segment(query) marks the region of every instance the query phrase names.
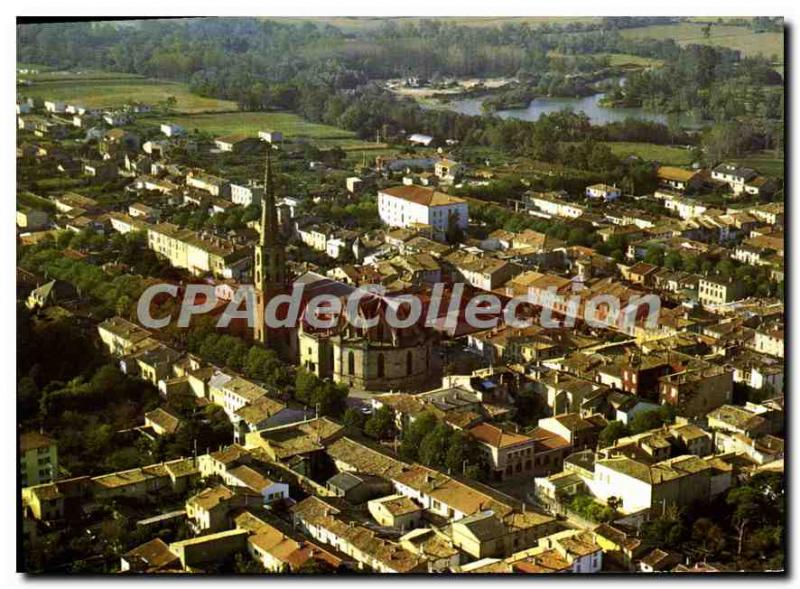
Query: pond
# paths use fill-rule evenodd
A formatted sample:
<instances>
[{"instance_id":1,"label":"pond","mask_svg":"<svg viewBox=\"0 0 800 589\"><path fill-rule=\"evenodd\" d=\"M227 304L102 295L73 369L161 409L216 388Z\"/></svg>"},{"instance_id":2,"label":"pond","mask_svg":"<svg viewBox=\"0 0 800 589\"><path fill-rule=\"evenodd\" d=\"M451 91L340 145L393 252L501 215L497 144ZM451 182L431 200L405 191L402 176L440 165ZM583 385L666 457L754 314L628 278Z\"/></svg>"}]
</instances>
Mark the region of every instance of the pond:
<instances>
[{"instance_id":1,"label":"pond","mask_svg":"<svg viewBox=\"0 0 800 589\"><path fill-rule=\"evenodd\" d=\"M614 122L621 122L628 118L635 118L665 124L678 123L684 126L693 126L687 117L650 112L642 108L614 108L604 107L599 104L604 95L600 93L591 96L576 98L555 98L537 97L524 109L513 109L499 110L494 113L502 118L513 118L529 121L536 121L541 115L557 112L566 108L585 113L593 124L604 124ZM484 98L473 98L459 99L448 102L442 103L441 107L466 115L476 115L487 114L481 109Z\"/></svg>"}]
</instances>

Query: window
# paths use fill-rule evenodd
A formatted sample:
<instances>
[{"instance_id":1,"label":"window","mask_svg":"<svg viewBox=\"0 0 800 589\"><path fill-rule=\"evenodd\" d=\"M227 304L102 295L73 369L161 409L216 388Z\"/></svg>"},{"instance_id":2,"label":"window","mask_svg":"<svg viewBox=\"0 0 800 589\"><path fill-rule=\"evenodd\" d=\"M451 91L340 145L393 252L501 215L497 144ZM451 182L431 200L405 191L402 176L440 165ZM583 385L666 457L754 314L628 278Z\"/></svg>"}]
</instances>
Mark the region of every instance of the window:
<instances>
[{"instance_id":1,"label":"window","mask_svg":"<svg viewBox=\"0 0 800 589\"><path fill-rule=\"evenodd\" d=\"M379 353L377 360L377 373L378 378L383 378L385 372L384 357L382 353Z\"/></svg>"},{"instance_id":2,"label":"window","mask_svg":"<svg viewBox=\"0 0 800 589\"><path fill-rule=\"evenodd\" d=\"M413 371L413 359L412 352L409 350L406 355L406 370L407 376L411 376L411 375Z\"/></svg>"}]
</instances>

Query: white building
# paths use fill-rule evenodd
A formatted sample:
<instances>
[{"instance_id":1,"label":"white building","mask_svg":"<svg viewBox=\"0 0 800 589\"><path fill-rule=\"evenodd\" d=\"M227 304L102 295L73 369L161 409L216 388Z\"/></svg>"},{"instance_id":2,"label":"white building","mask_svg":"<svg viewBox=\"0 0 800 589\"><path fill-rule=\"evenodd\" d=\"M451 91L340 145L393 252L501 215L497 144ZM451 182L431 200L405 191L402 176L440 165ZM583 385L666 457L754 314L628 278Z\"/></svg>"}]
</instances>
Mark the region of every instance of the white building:
<instances>
[{"instance_id":1,"label":"white building","mask_svg":"<svg viewBox=\"0 0 800 589\"><path fill-rule=\"evenodd\" d=\"M166 124L161 124L160 129L162 133L168 137L176 137L185 135L185 130L181 126L173 124L165 123Z\"/></svg>"},{"instance_id":2,"label":"white building","mask_svg":"<svg viewBox=\"0 0 800 589\"><path fill-rule=\"evenodd\" d=\"M271 480L265 477L260 473L246 465L241 465L230 469L226 469L222 476L224 482L227 485L247 488L261 494L265 505L281 499L285 499L289 497L289 488L288 484Z\"/></svg>"},{"instance_id":3,"label":"white building","mask_svg":"<svg viewBox=\"0 0 800 589\"><path fill-rule=\"evenodd\" d=\"M126 113L120 112L108 112L103 114L103 120L108 124L114 127L126 125L132 121L132 117Z\"/></svg>"},{"instance_id":4,"label":"white building","mask_svg":"<svg viewBox=\"0 0 800 589\"><path fill-rule=\"evenodd\" d=\"M326 253L330 258L338 259L343 252L349 249L348 245L353 245L346 242L346 241L338 237L333 238L328 240L326 244Z\"/></svg>"},{"instance_id":5,"label":"white building","mask_svg":"<svg viewBox=\"0 0 800 589\"><path fill-rule=\"evenodd\" d=\"M590 198L597 198L602 199L607 202L618 199L621 195L621 190L614 186L610 186L605 184L597 184L586 187L586 196Z\"/></svg>"},{"instance_id":6,"label":"white building","mask_svg":"<svg viewBox=\"0 0 800 589\"><path fill-rule=\"evenodd\" d=\"M530 203L544 213L551 216L573 219L577 218L583 215L584 211L584 207L544 195L539 195L530 197Z\"/></svg>"},{"instance_id":7,"label":"white building","mask_svg":"<svg viewBox=\"0 0 800 589\"><path fill-rule=\"evenodd\" d=\"M263 187L258 186L253 183L246 185L241 185L230 183L230 198L233 203L243 206L250 206L255 201L259 201L262 197L264 191Z\"/></svg>"},{"instance_id":8,"label":"white building","mask_svg":"<svg viewBox=\"0 0 800 589\"><path fill-rule=\"evenodd\" d=\"M444 158L436 162L434 169L435 176L445 183L453 183L459 178L463 171L463 166L458 162L445 158Z\"/></svg>"},{"instance_id":9,"label":"white building","mask_svg":"<svg viewBox=\"0 0 800 589\"><path fill-rule=\"evenodd\" d=\"M235 414L247 404L253 402L267 394L267 390L237 375L220 371L215 373L209 381L210 398L213 403L220 405L233 423L237 423L240 418Z\"/></svg>"},{"instance_id":10,"label":"white building","mask_svg":"<svg viewBox=\"0 0 800 589\"><path fill-rule=\"evenodd\" d=\"M433 137L427 135L416 133L418 134L412 134L409 138L409 142L420 145L427 146L433 141Z\"/></svg>"},{"instance_id":11,"label":"white building","mask_svg":"<svg viewBox=\"0 0 800 589\"><path fill-rule=\"evenodd\" d=\"M463 199L427 188L418 186L398 186L379 191L378 196L379 215L382 221L392 227L407 227L417 225L429 225L439 232L443 233L447 230L451 217L459 228L465 229L468 225L468 203Z\"/></svg>"},{"instance_id":12,"label":"white building","mask_svg":"<svg viewBox=\"0 0 800 589\"><path fill-rule=\"evenodd\" d=\"M753 179L758 175L756 171L752 169L738 166L731 164L720 164L712 170L711 176L713 180L728 184L732 190L734 194L741 194L745 189L745 184L749 181Z\"/></svg>"},{"instance_id":13,"label":"white building","mask_svg":"<svg viewBox=\"0 0 800 589\"><path fill-rule=\"evenodd\" d=\"M45 101L44 104L45 110L52 113L65 113L66 105L63 101L53 100L51 101Z\"/></svg>"},{"instance_id":14,"label":"white building","mask_svg":"<svg viewBox=\"0 0 800 589\"><path fill-rule=\"evenodd\" d=\"M355 193L360 190L363 185L362 179L358 177L348 177L346 180L346 185L347 191L351 193Z\"/></svg>"},{"instance_id":15,"label":"white building","mask_svg":"<svg viewBox=\"0 0 800 589\"><path fill-rule=\"evenodd\" d=\"M784 358L784 330L779 328L756 329L754 336L753 347L757 352L780 358Z\"/></svg>"},{"instance_id":16,"label":"white building","mask_svg":"<svg viewBox=\"0 0 800 589\"><path fill-rule=\"evenodd\" d=\"M700 216L707 211L707 206L697 201L687 198L676 197L674 198L664 198L664 205L666 209L676 212L680 218L685 220Z\"/></svg>"},{"instance_id":17,"label":"white building","mask_svg":"<svg viewBox=\"0 0 800 589\"><path fill-rule=\"evenodd\" d=\"M281 131L266 130L268 131L259 131L258 135L259 139L263 140L269 143L279 143L283 141L283 135Z\"/></svg>"}]
</instances>

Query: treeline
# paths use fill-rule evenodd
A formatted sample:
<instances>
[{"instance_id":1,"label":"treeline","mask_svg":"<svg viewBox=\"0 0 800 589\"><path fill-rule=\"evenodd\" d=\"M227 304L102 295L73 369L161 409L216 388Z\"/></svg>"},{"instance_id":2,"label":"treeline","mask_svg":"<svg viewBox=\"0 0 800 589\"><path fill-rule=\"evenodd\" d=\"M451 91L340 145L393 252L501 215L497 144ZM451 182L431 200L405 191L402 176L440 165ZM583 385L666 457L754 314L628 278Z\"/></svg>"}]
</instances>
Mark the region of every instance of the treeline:
<instances>
[{"instance_id":1,"label":"treeline","mask_svg":"<svg viewBox=\"0 0 800 589\"><path fill-rule=\"evenodd\" d=\"M616 29L662 21L606 20L575 28L553 25L504 24L500 27L468 27L436 21L402 22L389 21L380 30L347 36L334 27L308 23L297 25L248 18L210 18L162 22L148 21L131 26L90 23L18 25L18 60L61 67L100 68L184 81L198 94L234 100L245 110L290 109L310 120L353 130L362 138L374 138L377 132L390 141L417 132L433 135L440 144L450 138L468 145L484 145L550 162L568 164L572 154L557 148L561 143L593 139L692 144L692 136L661 125L644 126L635 121L601 128L577 117L542 117L537 123L462 115L444 110L424 110L415 101L390 94L371 80L389 77L517 76L526 88L499 101L528 99L532 92L579 95L588 91L585 80L564 73L577 68L605 65L597 53L627 53L664 60L664 66L631 73L623 86L611 88L608 100L621 105L640 105L664 112L696 112L704 120L741 122L742 117L762 122L771 136L782 136L783 91L781 78L764 58L740 59L739 53L731 49L693 45L681 47L673 40L624 39ZM565 64L563 55L584 57L590 61ZM753 142L777 147L779 139Z\"/></svg>"},{"instance_id":2,"label":"treeline","mask_svg":"<svg viewBox=\"0 0 800 589\"><path fill-rule=\"evenodd\" d=\"M739 59L738 53L730 50L702 45L690 45L681 51L680 59L667 60L662 67L633 72L626 79L624 85L616 86L607 92L606 100L620 106L641 106L659 112L697 112L703 120L726 121L743 115L756 116L769 119L782 119L783 112L782 76L772 69L771 61L762 57ZM778 91L765 92L771 86L777 87Z\"/></svg>"}]
</instances>

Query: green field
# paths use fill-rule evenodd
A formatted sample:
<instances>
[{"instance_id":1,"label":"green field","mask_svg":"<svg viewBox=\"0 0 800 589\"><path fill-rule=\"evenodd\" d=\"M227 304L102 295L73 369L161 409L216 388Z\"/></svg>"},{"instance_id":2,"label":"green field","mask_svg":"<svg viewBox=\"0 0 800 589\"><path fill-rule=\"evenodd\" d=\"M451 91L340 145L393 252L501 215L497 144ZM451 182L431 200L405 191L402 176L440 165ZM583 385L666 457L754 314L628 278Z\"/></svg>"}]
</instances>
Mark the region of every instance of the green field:
<instances>
[{"instance_id":1,"label":"green field","mask_svg":"<svg viewBox=\"0 0 800 589\"><path fill-rule=\"evenodd\" d=\"M722 46L741 51L744 56L753 56L759 54L769 57L776 55L782 63L784 50L784 34L775 32L756 33L747 28L743 27L724 25L712 25L709 39L703 33L704 24L689 22L683 22L677 24L648 26L628 29L621 31L622 37L633 38L675 39L680 45L701 44Z\"/></svg>"},{"instance_id":2,"label":"green field","mask_svg":"<svg viewBox=\"0 0 800 589\"><path fill-rule=\"evenodd\" d=\"M647 143L625 142L606 142L614 154L620 157L626 157L630 155L636 155L646 160L656 161L664 165L687 167L693 163L690 150L672 146ZM764 175L782 178L784 177L784 159L776 157L773 152L761 152L749 154L738 158L731 158L726 160L740 165L750 167L757 170Z\"/></svg>"},{"instance_id":3,"label":"green field","mask_svg":"<svg viewBox=\"0 0 800 589\"><path fill-rule=\"evenodd\" d=\"M616 53L591 53L584 56L598 58L609 57L611 67L654 67L663 65L663 61L661 60L628 54ZM561 57L570 57L572 56L553 51L549 51L547 56L556 58Z\"/></svg>"},{"instance_id":4,"label":"green field","mask_svg":"<svg viewBox=\"0 0 800 589\"><path fill-rule=\"evenodd\" d=\"M136 74L115 72L96 70L88 70L70 71L47 69L39 68L41 73L30 75L20 74L20 77L34 82L83 83L100 80L105 81L138 81L145 80L144 76Z\"/></svg>"},{"instance_id":5,"label":"green field","mask_svg":"<svg viewBox=\"0 0 800 589\"><path fill-rule=\"evenodd\" d=\"M630 142L604 142L611 150L614 154L622 158L632 155L635 155L643 159L651 161L656 161L664 165L687 166L692 163L691 151L678 147L648 143Z\"/></svg>"},{"instance_id":6,"label":"green field","mask_svg":"<svg viewBox=\"0 0 800 589\"><path fill-rule=\"evenodd\" d=\"M731 161L740 165L755 169L764 175L782 178L784 177L785 169L784 159L776 157L773 152L762 152L748 155L743 157L730 159Z\"/></svg>"},{"instance_id":7,"label":"green field","mask_svg":"<svg viewBox=\"0 0 800 589\"><path fill-rule=\"evenodd\" d=\"M682 166L690 165L692 162L691 152L689 150L672 146L647 143L625 142L607 142L613 153L620 157L626 157L630 155L636 155L646 160L655 161L665 165Z\"/></svg>"},{"instance_id":8,"label":"green field","mask_svg":"<svg viewBox=\"0 0 800 589\"><path fill-rule=\"evenodd\" d=\"M338 146L347 151L358 150L376 150L385 148L385 144L361 141L352 132L332 126L310 122L291 112L235 112L229 113L185 115L166 117L145 118L141 119L142 124L160 125L163 121L180 125L190 132L199 131L216 136L238 134L256 136L260 130L277 130L282 131L286 139L306 138L312 140L318 147L327 148Z\"/></svg>"},{"instance_id":9,"label":"green field","mask_svg":"<svg viewBox=\"0 0 800 589\"><path fill-rule=\"evenodd\" d=\"M153 105L163 102L168 96L173 96L178 100L174 110L185 113L193 113L215 111L232 111L238 108L235 102L202 97L191 93L185 84L147 79L129 74L117 74L109 72L61 73L49 72L31 78L34 84L18 88L19 94L46 99L54 99L77 103L88 108L115 108L131 102L140 102Z\"/></svg>"}]
</instances>

